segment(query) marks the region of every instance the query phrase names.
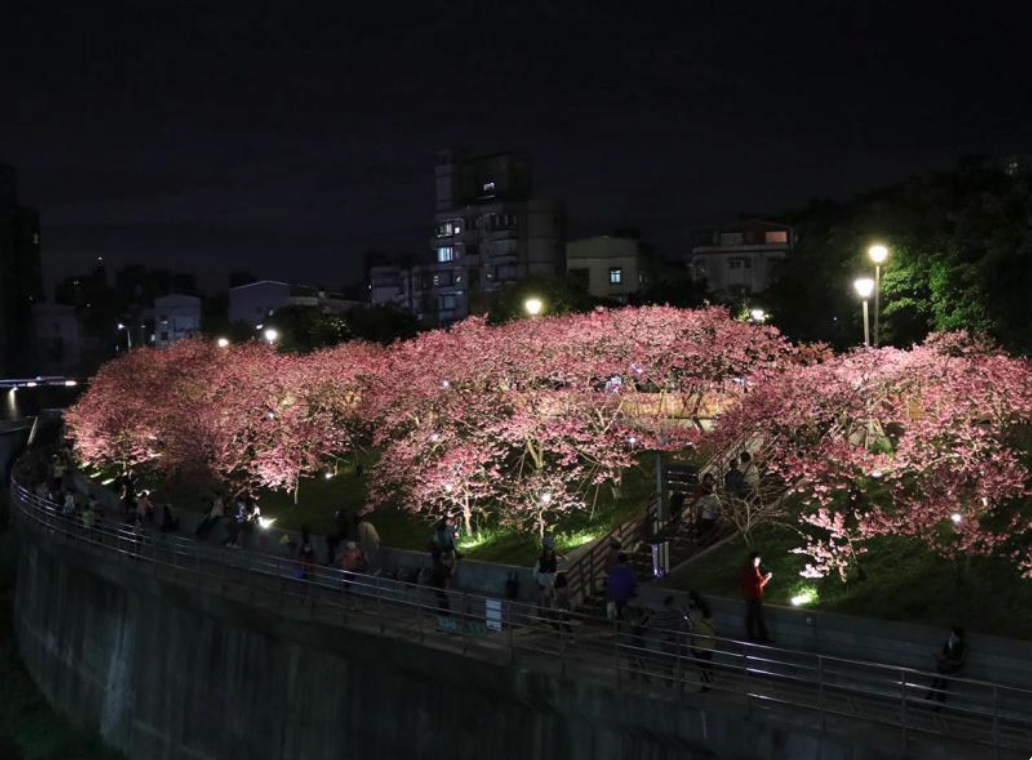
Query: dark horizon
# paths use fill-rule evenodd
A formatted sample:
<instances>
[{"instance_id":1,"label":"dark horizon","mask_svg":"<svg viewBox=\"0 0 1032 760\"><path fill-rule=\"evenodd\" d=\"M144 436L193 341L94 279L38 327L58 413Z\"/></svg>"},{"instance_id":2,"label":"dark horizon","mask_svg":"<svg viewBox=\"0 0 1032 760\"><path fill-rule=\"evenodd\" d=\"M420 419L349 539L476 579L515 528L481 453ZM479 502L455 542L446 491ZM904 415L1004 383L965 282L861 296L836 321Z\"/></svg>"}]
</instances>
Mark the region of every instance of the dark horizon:
<instances>
[{"instance_id":1,"label":"dark horizon","mask_svg":"<svg viewBox=\"0 0 1032 760\"><path fill-rule=\"evenodd\" d=\"M435 150L456 145L480 152L522 149L534 162L536 194L566 201L570 238L636 226L667 255L687 245L690 229L733 221L742 214L774 215L821 196L840 199L926 171L948 169L963 155L1008 156L1032 151L1019 26L1004 8L938 9L935 16L879 3L731 11L711 3L627 16L595 6L589 10L532 3L504 7L403 5L355 10L329 6L300 13L283 4L188 4L103 2L100 7L51 9L20 2L1 15L0 64L22 75L7 82L9 110L0 121L0 160L19 169L21 202L42 213L44 266L49 291L60 277L87 272L98 254L114 269L129 262L197 273L203 288L223 289L232 270L335 287L359 277L366 250L419 256L429 248Z\"/></svg>"}]
</instances>

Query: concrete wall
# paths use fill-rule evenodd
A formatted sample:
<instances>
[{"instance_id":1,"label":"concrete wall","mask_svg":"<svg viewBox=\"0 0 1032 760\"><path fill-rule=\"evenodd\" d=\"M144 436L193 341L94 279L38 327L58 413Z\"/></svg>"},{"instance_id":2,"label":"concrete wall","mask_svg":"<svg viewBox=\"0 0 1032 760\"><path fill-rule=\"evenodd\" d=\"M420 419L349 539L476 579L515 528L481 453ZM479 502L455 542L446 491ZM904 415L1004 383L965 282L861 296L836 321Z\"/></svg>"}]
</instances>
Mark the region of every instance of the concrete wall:
<instances>
[{"instance_id":1,"label":"concrete wall","mask_svg":"<svg viewBox=\"0 0 1032 760\"><path fill-rule=\"evenodd\" d=\"M50 702L80 726L91 728L133 760L287 760L403 758L414 760L588 760L697 760L704 758L755 760L886 760L897 756L898 732L863 732L832 724L820 733L814 714L774 714L717 696L639 690L636 686L545 672L539 659L472 659L445 648L449 640L430 637L433 647L313 621L304 608L260 608L153 577L144 565L97 558L21 527L22 538L15 617L19 648L28 669ZM962 757L950 748L929 746L915 757Z\"/></svg>"},{"instance_id":2,"label":"concrete wall","mask_svg":"<svg viewBox=\"0 0 1032 760\"><path fill-rule=\"evenodd\" d=\"M24 448L32 427L33 422L32 418L13 421L0 421L0 483L6 484L9 476L11 466ZM7 390L0 393L6 394Z\"/></svg>"}]
</instances>

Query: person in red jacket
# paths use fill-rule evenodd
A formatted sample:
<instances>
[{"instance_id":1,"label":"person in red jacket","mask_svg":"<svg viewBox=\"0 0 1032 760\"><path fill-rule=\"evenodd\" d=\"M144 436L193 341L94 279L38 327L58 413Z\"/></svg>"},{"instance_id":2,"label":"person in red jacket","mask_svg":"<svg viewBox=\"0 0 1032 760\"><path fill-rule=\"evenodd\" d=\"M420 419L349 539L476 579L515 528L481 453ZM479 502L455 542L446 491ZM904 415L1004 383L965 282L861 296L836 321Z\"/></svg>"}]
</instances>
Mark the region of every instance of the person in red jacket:
<instances>
[{"instance_id":1,"label":"person in red jacket","mask_svg":"<svg viewBox=\"0 0 1032 760\"><path fill-rule=\"evenodd\" d=\"M749 554L748 562L742 570L741 581L742 591L746 604L746 628L747 636L751 641L771 642L764 620L763 600L764 588L772 577L772 573L768 572L764 573L761 567L761 554L755 551Z\"/></svg>"}]
</instances>

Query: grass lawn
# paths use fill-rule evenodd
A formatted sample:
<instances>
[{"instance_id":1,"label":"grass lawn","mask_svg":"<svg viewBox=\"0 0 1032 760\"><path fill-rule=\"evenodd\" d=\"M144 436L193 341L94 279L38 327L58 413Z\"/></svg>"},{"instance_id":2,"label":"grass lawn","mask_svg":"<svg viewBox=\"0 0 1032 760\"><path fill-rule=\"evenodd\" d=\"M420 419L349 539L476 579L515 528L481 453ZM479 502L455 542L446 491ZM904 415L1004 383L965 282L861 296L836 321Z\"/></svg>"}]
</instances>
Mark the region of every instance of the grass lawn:
<instances>
[{"instance_id":1,"label":"grass lawn","mask_svg":"<svg viewBox=\"0 0 1032 760\"><path fill-rule=\"evenodd\" d=\"M365 476L358 476L350 467L329 480L318 478L303 481L299 489L298 503L294 505L293 494L272 491L261 498L263 516L276 517L276 527L295 529L307 524L315 533L332 532L334 511L343 506L353 515L365 504L367 492ZM618 497L607 487L600 489L594 508L591 512L565 516L553 528L561 550L569 550L605 534L619 523L631 517L652 498L654 486L650 461L641 466L632 468L625 475ZM471 536L461 536L460 545L466 558L517 565L530 565L537 556L539 545L537 534L484 524ZM397 506L379 508L371 517L385 545L404 549L425 550L431 538L433 519L410 513Z\"/></svg>"},{"instance_id":2,"label":"grass lawn","mask_svg":"<svg viewBox=\"0 0 1032 760\"><path fill-rule=\"evenodd\" d=\"M999 559L977 558L956 562L939 558L918 541L903 537L885 537L869 542L869 553L862 557L867 579L843 584L835 577L816 582L799 576L807 558L787 552L801 543L790 530L770 527L757 531L754 542L774 576L767 590L767 600L774 604L788 605L792 597L807 591L817 592L815 600L806 606L819 610L944 627L957 623L972 631L1015 638L1032 639L1032 580L1021 579L1014 566ZM739 597L739 578L749 550L740 542L734 542L668 579L664 585L725 597Z\"/></svg>"},{"instance_id":3,"label":"grass lawn","mask_svg":"<svg viewBox=\"0 0 1032 760\"><path fill-rule=\"evenodd\" d=\"M12 607L14 592L14 568L10 562L13 552L9 545L16 539L9 528L0 534L0 759L9 760L125 760L121 754L102 746L98 737L73 729L67 721L51 709L25 669L17 653L12 628Z\"/></svg>"}]
</instances>

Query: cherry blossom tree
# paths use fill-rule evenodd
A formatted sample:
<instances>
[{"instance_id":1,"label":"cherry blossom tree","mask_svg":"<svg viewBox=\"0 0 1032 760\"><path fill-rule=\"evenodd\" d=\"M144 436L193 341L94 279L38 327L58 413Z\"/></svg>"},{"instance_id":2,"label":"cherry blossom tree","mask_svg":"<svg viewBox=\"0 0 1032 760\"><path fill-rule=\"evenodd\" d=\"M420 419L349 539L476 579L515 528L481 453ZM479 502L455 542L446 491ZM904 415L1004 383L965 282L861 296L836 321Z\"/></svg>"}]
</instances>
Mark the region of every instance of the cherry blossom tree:
<instances>
[{"instance_id":1,"label":"cherry blossom tree","mask_svg":"<svg viewBox=\"0 0 1032 760\"><path fill-rule=\"evenodd\" d=\"M734 321L722 309L685 310L653 306L522 321L495 327L473 318L445 331L427 333L392 348L373 413L377 420L374 441L382 455L373 470L372 502L399 501L415 511L435 513L456 507L469 529L476 515L491 511L501 521L542 531L566 511L587 509L602 485L616 484L642 451L689 446L705 434L710 417L765 376L795 361L796 352L771 328Z\"/></svg>"},{"instance_id":2,"label":"cherry blossom tree","mask_svg":"<svg viewBox=\"0 0 1032 760\"><path fill-rule=\"evenodd\" d=\"M728 448L747 434L763 438L763 472L780 480L786 493L803 506L799 518L807 536L802 551L813 559L805 574L816 577L835 572L844 578L863 551L863 541L882 534L914 536L944 556L1002 554L1028 564L1029 518L1017 505L1029 492L1029 470L1019 444L1022 432L1032 420L1032 370L1027 360L1012 358L963 335L938 336L910 350L860 350L771 378L723 416L713 442Z\"/></svg>"}]
</instances>

